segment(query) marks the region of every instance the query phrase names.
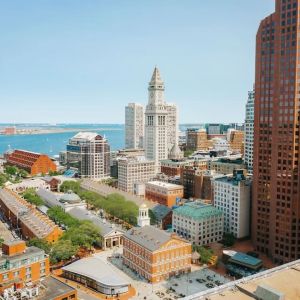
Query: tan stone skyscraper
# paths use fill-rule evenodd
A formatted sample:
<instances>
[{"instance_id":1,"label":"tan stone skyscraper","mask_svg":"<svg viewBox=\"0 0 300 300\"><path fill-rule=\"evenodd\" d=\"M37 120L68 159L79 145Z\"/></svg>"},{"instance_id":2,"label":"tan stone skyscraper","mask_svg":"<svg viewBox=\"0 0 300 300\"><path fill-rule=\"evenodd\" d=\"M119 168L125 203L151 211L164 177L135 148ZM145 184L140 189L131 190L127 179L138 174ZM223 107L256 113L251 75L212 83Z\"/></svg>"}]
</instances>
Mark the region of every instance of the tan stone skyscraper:
<instances>
[{"instance_id":1,"label":"tan stone skyscraper","mask_svg":"<svg viewBox=\"0 0 300 300\"><path fill-rule=\"evenodd\" d=\"M299 29L300 23L299 16L300 0L276 0L276 11L262 21L257 34L256 57L254 146L254 168L252 226L252 235L256 248L270 256L275 261L281 263L300 258L300 182L299 159L299 125L300 83L300 43Z\"/></svg>"}]
</instances>

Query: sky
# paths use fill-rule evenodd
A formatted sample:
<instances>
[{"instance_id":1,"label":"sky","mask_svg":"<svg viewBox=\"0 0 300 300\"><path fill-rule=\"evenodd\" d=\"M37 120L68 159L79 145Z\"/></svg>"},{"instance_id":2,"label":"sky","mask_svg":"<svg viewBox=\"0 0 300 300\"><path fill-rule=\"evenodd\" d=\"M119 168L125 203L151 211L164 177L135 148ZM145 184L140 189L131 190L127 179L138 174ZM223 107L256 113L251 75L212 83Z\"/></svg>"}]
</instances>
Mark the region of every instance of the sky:
<instances>
[{"instance_id":1,"label":"sky","mask_svg":"<svg viewBox=\"0 0 300 300\"><path fill-rule=\"evenodd\" d=\"M0 123L124 123L124 108L128 102L137 102L146 105L148 98L147 88L155 65L159 68L166 87L165 94L166 101L179 105L179 123L238 122L244 121L244 113L248 90L253 89L255 65L255 36L260 20L274 11L274 0L119 0L0 0Z\"/></svg>"}]
</instances>

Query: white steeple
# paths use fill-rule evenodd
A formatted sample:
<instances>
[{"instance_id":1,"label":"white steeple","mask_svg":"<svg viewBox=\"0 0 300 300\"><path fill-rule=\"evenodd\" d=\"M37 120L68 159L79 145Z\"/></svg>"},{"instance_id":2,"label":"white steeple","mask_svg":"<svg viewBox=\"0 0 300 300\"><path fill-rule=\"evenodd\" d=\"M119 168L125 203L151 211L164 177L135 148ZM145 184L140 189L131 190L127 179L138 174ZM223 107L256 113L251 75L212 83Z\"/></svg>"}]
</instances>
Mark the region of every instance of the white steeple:
<instances>
[{"instance_id":1,"label":"white steeple","mask_svg":"<svg viewBox=\"0 0 300 300\"><path fill-rule=\"evenodd\" d=\"M150 225L150 219L148 214L149 210L146 204L142 204L139 208L139 214L137 220L137 224L139 227L148 226Z\"/></svg>"}]
</instances>

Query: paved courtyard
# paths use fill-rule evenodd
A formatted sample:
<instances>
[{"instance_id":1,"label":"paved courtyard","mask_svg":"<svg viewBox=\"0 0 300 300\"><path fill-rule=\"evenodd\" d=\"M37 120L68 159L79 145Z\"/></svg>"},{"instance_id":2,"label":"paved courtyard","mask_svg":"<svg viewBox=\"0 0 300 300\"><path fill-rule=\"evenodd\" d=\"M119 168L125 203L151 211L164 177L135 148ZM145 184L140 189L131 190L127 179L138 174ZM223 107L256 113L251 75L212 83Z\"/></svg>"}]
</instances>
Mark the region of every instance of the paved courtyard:
<instances>
[{"instance_id":1,"label":"paved courtyard","mask_svg":"<svg viewBox=\"0 0 300 300\"><path fill-rule=\"evenodd\" d=\"M186 296L218 286L229 281L229 280L209 269L205 268L198 268L200 267L193 268L190 274L174 277L164 282L153 284L149 283L143 278L122 264L121 254L122 252L121 248L113 250L98 253L94 255L101 259L115 269L123 278L128 280L136 290L137 294L131 299L141 300L139 299L162 300L170 300L182 298Z\"/></svg>"}]
</instances>

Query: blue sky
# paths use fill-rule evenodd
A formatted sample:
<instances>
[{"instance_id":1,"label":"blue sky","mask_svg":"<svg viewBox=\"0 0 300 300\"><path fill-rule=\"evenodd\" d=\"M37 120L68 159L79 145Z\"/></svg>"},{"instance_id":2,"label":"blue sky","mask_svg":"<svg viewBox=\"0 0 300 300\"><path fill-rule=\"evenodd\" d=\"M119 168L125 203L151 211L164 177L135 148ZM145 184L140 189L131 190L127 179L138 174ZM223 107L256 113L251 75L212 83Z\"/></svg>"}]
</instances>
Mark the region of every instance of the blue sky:
<instances>
[{"instance_id":1,"label":"blue sky","mask_svg":"<svg viewBox=\"0 0 300 300\"><path fill-rule=\"evenodd\" d=\"M71 122L94 123L124 123L124 106L131 101L147 104L147 86L155 64L159 67L166 86L166 101L178 104L180 123L195 122L241 122L244 118L244 107L247 97L247 91L252 88L254 79L255 45L255 37L259 21L274 10L274 0L120 0L0 0L0 122Z\"/></svg>"}]
</instances>

